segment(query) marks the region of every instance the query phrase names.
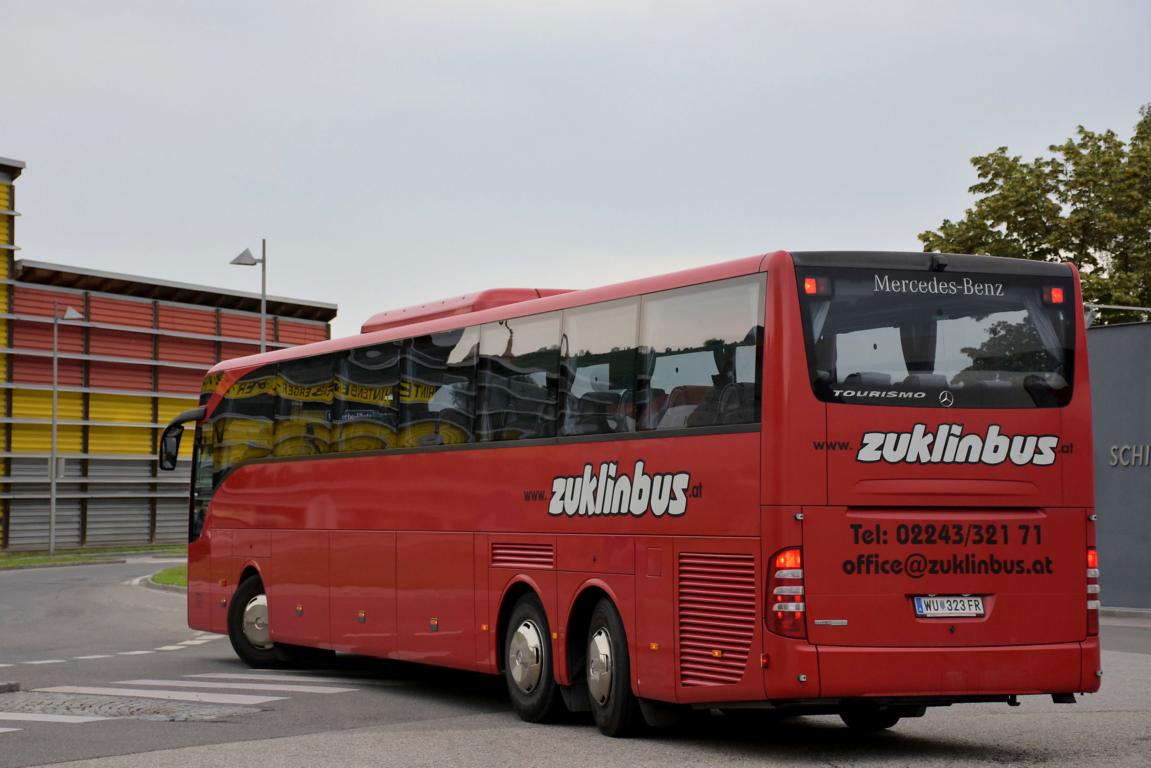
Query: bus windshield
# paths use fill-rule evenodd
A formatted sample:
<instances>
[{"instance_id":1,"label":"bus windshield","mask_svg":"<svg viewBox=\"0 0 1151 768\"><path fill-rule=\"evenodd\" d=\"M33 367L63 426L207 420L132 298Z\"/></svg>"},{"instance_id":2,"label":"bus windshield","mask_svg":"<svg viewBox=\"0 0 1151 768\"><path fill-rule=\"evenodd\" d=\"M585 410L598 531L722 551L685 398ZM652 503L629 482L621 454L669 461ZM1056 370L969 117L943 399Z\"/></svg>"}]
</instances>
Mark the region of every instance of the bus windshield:
<instances>
[{"instance_id":1,"label":"bus windshield","mask_svg":"<svg viewBox=\"0 0 1151 768\"><path fill-rule=\"evenodd\" d=\"M810 375L815 395L825 402L923 407L1007 408L1058 407L1068 403L1072 395L1075 303L1071 276L1063 277L851 268L800 268L797 275Z\"/></svg>"}]
</instances>

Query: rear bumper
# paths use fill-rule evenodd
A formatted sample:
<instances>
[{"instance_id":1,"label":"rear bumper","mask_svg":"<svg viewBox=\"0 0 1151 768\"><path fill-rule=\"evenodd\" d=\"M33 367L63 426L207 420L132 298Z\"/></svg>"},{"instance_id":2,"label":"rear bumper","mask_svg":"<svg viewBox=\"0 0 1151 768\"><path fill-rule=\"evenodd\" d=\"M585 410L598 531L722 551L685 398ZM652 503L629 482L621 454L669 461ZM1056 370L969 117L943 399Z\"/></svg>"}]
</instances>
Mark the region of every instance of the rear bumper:
<instances>
[{"instance_id":1,"label":"rear bumper","mask_svg":"<svg viewBox=\"0 0 1151 768\"><path fill-rule=\"evenodd\" d=\"M1082 642L1051 644L988 647L894 648L817 646L821 697L932 697L1093 692L1099 689L1099 638L1090 638Z\"/></svg>"}]
</instances>

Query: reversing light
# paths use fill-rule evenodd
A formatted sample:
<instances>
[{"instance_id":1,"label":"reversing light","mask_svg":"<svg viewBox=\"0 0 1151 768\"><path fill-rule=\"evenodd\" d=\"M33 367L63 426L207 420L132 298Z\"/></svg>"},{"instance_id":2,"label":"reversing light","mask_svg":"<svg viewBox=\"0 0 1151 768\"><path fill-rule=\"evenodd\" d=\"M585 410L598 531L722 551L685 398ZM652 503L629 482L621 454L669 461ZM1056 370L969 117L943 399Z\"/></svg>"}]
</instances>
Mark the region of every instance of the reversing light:
<instances>
[{"instance_id":1,"label":"reversing light","mask_svg":"<svg viewBox=\"0 0 1151 768\"><path fill-rule=\"evenodd\" d=\"M1099 620L1100 600L1098 580L1099 576L1099 562L1097 549L1089 546L1087 550L1086 587L1086 604L1087 636L1095 636L1099 635Z\"/></svg>"},{"instance_id":2,"label":"reversing light","mask_svg":"<svg viewBox=\"0 0 1151 768\"><path fill-rule=\"evenodd\" d=\"M1058 286L1051 286L1043 288L1043 298L1046 304L1063 304L1065 299L1064 289Z\"/></svg>"},{"instance_id":3,"label":"reversing light","mask_svg":"<svg viewBox=\"0 0 1151 768\"><path fill-rule=\"evenodd\" d=\"M787 637L800 638L806 637L804 576L802 568L802 553L800 548L788 548L776 552L770 560L771 566L767 587L766 613L768 630Z\"/></svg>"}]
</instances>

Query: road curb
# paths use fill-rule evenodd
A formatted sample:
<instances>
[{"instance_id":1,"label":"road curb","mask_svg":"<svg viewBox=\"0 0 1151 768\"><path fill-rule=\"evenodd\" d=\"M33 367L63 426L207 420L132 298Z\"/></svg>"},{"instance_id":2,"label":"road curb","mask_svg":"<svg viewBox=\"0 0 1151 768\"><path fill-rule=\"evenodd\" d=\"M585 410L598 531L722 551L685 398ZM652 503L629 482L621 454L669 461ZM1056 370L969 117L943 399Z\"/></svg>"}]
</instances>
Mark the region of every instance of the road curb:
<instances>
[{"instance_id":1,"label":"road curb","mask_svg":"<svg viewBox=\"0 0 1151 768\"><path fill-rule=\"evenodd\" d=\"M0 681L0 693L4 693L19 692L21 684L18 682L4 682Z\"/></svg>"},{"instance_id":2,"label":"road curb","mask_svg":"<svg viewBox=\"0 0 1151 768\"><path fill-rule=\"evenodd\" d=\"M186 593L188 588L175 585L160 584L154 581L152 576L150 576L141 582L146 587L163 591Z\"/></svg>"},{"instance_id":3,"label":"road curb","mask_svg":"<svg viewBox=\"0 0 1151 768\"><path fill-rule=\"evenodd\" d=\"M1151 621L1151 609L1119 608L1114 608L1100 607L1100 616L1107 618L1128 618L1145 619Z\"/></svg>"},{"instance_id":4,"label":"road curb","mask_svg":"<svg viewBox=\"0 0 1151 768\"><path fill-rule=\"evenodd\" d=\"M96 565L113 564L123 564L127 563L127 559L95 559L87 561L64 563L32 564L28 565L16 565L0 568L0 572L18 570L26 570L48 568L70 567Z\"/></svg>"}]
</instances>

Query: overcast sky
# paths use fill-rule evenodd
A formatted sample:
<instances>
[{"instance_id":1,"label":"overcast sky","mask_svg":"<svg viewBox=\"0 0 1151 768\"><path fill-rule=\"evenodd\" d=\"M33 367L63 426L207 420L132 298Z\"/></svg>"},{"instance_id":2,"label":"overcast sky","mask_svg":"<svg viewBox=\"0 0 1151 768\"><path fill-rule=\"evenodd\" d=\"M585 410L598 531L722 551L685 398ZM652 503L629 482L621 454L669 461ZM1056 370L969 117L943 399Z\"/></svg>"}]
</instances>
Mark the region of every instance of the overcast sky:
<instances>
[{"instance_id":1,"label":"overcast sky","mask_svg":"<svg viewBox=\"0 0 1151 768\"><path fill-rule=\"evenodd\" d=\"M967 159L1003 145L1030 158L1083 125L1129 135L1141 104L1151 102L1151 2L1126 2L766 2L592 2L270 2L57 2L0 0L0 30L5 72L0 90L0 154L28 163L18 185L20 257L258 292L258 270L227 265L232 256L269 238L269 293L340 304L335 334L351 334L375 311L490 287L585 287L783 248L914 249L917 233L963 213L974 176Z\"/></svg>"}]
</instances>

